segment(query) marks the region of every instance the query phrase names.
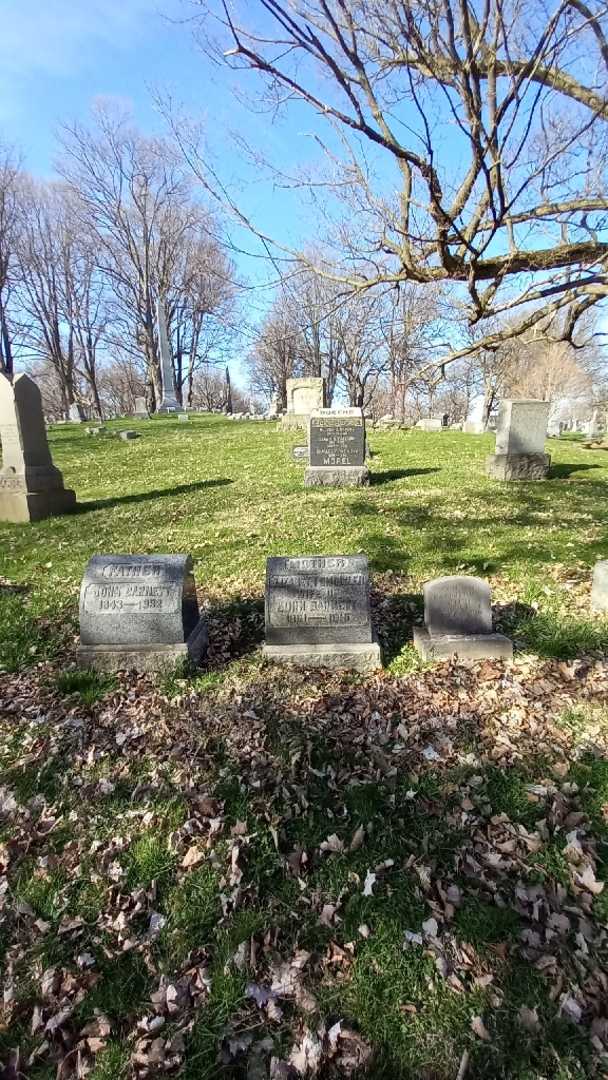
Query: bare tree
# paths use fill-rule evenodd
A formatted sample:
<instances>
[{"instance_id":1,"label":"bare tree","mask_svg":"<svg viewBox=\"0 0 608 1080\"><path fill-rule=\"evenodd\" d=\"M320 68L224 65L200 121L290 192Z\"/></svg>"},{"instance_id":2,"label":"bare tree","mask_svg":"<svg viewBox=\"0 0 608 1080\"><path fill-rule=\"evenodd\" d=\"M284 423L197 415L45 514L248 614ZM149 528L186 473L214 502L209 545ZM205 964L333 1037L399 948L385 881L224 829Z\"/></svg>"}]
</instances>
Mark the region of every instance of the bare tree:
<instances>
[{"instance_id":1,"label":"bare tree","mask_svg":"<svg viewBox=\"0 0 608 1080\"><path fill-rule=\"evenodd\" d=\"M261 327L257 338L246 360L249 371L250 384L253 391L268 399L274 394L278 394L282 409L287 408L287 379L300 374L298 366L299 358L298 348L299 326L294 324L293 308L283 292L279 292L275 301Z\"/></svg>"},{"instance_id":2,"label":"bare tree","mask_svg":"<svg viewBox=\"0 0 608 1080\"><path fill-rule=\"evenodd\" d=\"M559 0L549 7L520 0L310 0L254 0L246 6L248 24L222 0L198 1L207 9L199 27L205 34L211 12L223 27L221 50L232 67L255 70L265 83L268 107L285 110L302 101L331 129L325 144L332 173L326 182L351 216L353 205L365 226L340 273L326 264L316 269L358 291L375 285L407 281L422 284L451 282L471 324L489 324L475 340L446 349L441 366L481 348L491 348L562 313L555 328L565 340L574 340L580 316L608 296L608 258L606 185L608 98L608 17L603 0ZM518 316L504 322L506 311ZM317 175L310 185L323 186Z\"/></svg>"},{"instance_id":3,"label":"bare tree","mask_svg":"<svg viewBox=\"0 0 608 1080\"><path fill-rule=\"evenodd\" d=\"M13 343L12 334L9 324L9 311L18 273L17 252L16 252L19 221L19 192L21 177L20 160L15 150L0 142L0 371L11 377L13 373Z\"/></svg>"}]
</instances>

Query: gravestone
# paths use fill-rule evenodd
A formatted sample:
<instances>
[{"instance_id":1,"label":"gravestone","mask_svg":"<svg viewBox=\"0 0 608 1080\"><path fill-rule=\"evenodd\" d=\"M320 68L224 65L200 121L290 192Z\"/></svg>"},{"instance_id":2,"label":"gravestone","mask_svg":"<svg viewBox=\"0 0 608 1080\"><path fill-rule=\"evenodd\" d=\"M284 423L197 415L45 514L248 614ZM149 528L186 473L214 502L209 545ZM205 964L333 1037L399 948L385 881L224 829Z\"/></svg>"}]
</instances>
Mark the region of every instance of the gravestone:
<instances>
[{"instance_id":1,"label":"gravestone","mask_svg":"<svg viewBox=\"0 0 608 1080\"><path fill-rule=\"evenodd\" d=\"M161 402L156 411L161 414L180 412L182 407L177 400L173 365L167 327L166 313L164 301L159 297L156 304L157 322L157 327L160 361L161 385Z\"/></svg>"},{"instance_id":2,"label":"gravestone","mask_svg":"<svg viewBox=\"0 0 608 1080\"><path fill-rule=\"evenodd\" d=\"M495 453L486 458L486 472L491 478L503 480L537 480L544 479L548 473L551 459L544 451L550 406L549 402L538 400L503 400L500 405L497 423Z\"/></svg>"},{"instance_id":3,"label":"gravestone","mask_svg":"<svg viewBox=\"0 0 608 1080\"><path fill-rule=\"evenodd\" d=\"M98 436L102 435L107 434L108 430L105 426L102 425L98 426L92 426L85 429L87 435L92 436Z\"/></svg>"},{"instance_id":4,"label":"gravestone","mask_svg":"<svg viewBox=\"0 0 608 1080\"><path fill-rule=\"evenodd\" d=\"M415 428L428 432L434 432L441 431L443 426L441 418L423 418L416 422Z\"/></svg>"},{"instance_id":5,"label":"gravestone","mask_svg":"<svg viewBox=\"0 0 608 1080\"><path fill-rule=\"evenodd\" d=\"M339 409L321 409L314 411L309 420L308 438L309 464L305 472L305 486L360 486L369 483L369 474L366 464L366 441L364 416L361 408L343 408Z\"/></svg>"},{"instance_id":6,"label":"gravestone","mask_svg":"<svg viewBox=\"0 0 608 1080\"><path fill-rule=\"evenodd\" d=\"M135 399L135 407L133 417L139 419L148 419L149 417L145 396L137 396Z\"/></svg>"},{"instance_id":7,"label":"gravestone","mask_svg":"<svg viewBox=\"0 0 608 1080\"><path fill-rule=\"evenodd\" d=\"M124 441L130 441L136 439L140 437L140 433L135 430L131 429L126 429L119 432L120 438Z\"/></svg>"},{"instance_id":8,"label":"gravestone","mask_svg":"<svg viewBox=\"0 0 608 1080\"><path fill-rule=\"evenodd\" d=\"M485 427L484 423L485 403L485 398L484 394L477 394L472 397L469 403L468 414L463 424L463 432L471 434L480 434L484 433Z\"/></svg>"},{"instance_id":9,"label":"gravestone","mask_svg":"<svg viewBox=\"0 0 608 1080\"><path fill-rule=\"evenodd\" d=\"M287 429L300 427L307 428L309 418L313 411L324 408L325 404L325 379L315 377L313 378L298 378L288 379L286 383L287 397L287 410L281 418L282 428Z\"/></svg>"},{"instance_id":10,"label":"gravestone","mask_svg":"<svg viewBox=\"0 0 608 1080\"><path fill-rule=\"evenodd\" d=\"M602 409L597 407L593 409L591 420L589 422L587 432L589 438L593 440L601 439L604 435L606 430L605 417Z\"/></svg>"},{"instance_id":11,"label":"gravestone","mask_svg":"<svg viewBox=\"0 0 608 1080\"><path fill-rule=\"evenodd\" d=\"M363 671L375 670L381 666L381 652L372 630L370 603L368 558L364 555L345 556L272 557L267 560L265 600L265 617L266 637L263 653L267 659L308 667L347 668Z\"/></svg>"},{"instance_id":12,"label":"gravestone","mask_svg":"<svg viewBox=\"0 0 608 1080\"><path fill-rule=\"evenodd\" d=\"M184 422L190 421L189 420L189 416L187 413L181 412L178 415L178 420Z\"/></svg>"},{"instance_id":13,"label":"gravestone","mask_svg":"<svg viewBox=\"0 0 608 1080\"><path fill-rule=\"evenodd\" d=\"M591 597L591 604L592 610L599 612L608 612L608 560L599 560L595 565L593 573Z\"/></svg>"},{"instance_id":14,"label":"gravestone","mask_svg":"<svg viewBox=\"0 0 608 1080\"><path fill-rule=\"evenodd\" d=\"M75 402L73 402L69 407L69 419L71 422L80 423L85 422L87 418L85 411L81 405Z\"/></svg>"},{"instance_id":15,"label":"gravestone","mask_svg":"<svg viewBox=\"0 0 608 1080\"><path fill-rule=\"evenodd\" d=\"M424 659L443 659L456 655L462 658L511 658L513 653L512 642L503 635L492 632L491 598L489 583L481 579L468 576L448 576L425 583L423 588L424 600L424 627L414 627L414 646Z\"/></svg>"},{"instance_id":16,"label":"gravestone","mask_svg":"<svg viewBox=\"0 0 608 1080\"><path fill-rule=\"evenodd\" d=\"M0 470L0 519L12 522L31 522L68 511L75 507L76 499L74 491L64 487L62 474L53 464L46 433L40 391L35 382L27 374L17 374L11 384L6 376L0 374L0 441L2 448L2 466Z\"/></svg>"},{"instance_id":17,"label":"gravestone","mask_svg":"<svg viewBox=\"0 0 608 1080\"><path fill-rule=\"evenodd\" d=\"M295 460L300 461L308 461L308 445L297 445L292 447L292 455Z\"/></svg>"},{"instance_id":18,"label":"gravestone","mask_svg":"<svg viewBox=\"0 0 608 1080\"><path fill-rule=\"evenodd\" d=\"M107 671L129 670L148 671L168 671L181 661L199 662L207 647L206 624L200 619L191 557L186 555L98 555L91 558L86 568L80 591L80 643L77 660L81 667Z\"/></svg>"}]
</instances>

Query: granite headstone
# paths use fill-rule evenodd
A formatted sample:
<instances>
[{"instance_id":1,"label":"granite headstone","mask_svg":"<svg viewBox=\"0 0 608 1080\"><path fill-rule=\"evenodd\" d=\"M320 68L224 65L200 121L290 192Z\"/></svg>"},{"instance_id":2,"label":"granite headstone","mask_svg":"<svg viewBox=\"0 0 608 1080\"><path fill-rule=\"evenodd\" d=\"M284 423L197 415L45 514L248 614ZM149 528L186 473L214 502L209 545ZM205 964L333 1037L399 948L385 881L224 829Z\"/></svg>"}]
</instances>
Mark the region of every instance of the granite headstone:
<instances>
[{"instance_id":1,"label":"granite headstone","mask_svg":"<svg viewBox=\"0 0 608 1080\"><path fill-rule=\"evenodd\" d=\"M0 441L2 448L2 466L0 470L0 519L12 522L31 522L68 511L75 507L76 499L74 491L64 487L62 473L54 466L48 444L40 391L36 384L26 373L16 374L12 383L5 375L0 374Z\"/></svg>"},{"instance_id":2,"label":"granite headstone","mask_svg":"<svg viewBox=\"0 0 608 1080\"><path fill-rule=\"evenodd\" d=\"M364 415L360 408L317 409L310 417L308 431L309 465L305 472L305 486L359 486L369 483L369 475L366 465L366 440Z\"/></svg>"},{"instance_id":3,"label":"granite headstone","mask_svg":"<svg viewBox=\"0 0 608 1080\"><path fill-rule=\"evenodd\" d=\"M447 658L454 655L471 658L496 657L511 658L513 653L511 641L502 634L492 633L491 595L489 584L480 578L469 576L448 576L425 583L423 588L424 600L424 627L414 627L414 644L418 652L426 659Z\"/></svg>"},{"instance_id":4,"label":"granite headstone","mask_svg":"<svg viewBox=\"0 0 608 1080\"><path fill-rule=\"evenodd\" d=\"M548 473L551 459L544 451L550 408L550 403L540 400L503 400L500 405L497 422L495 453L486 459L486 471L490 478L504 480L535 480L544 479Z\"/></svg>"},{"instance_id":5,"label":"granite headstone","mask_svg":"<svg viewBox=\"0 0 608 1080\"><path fill-rule=\"evenodd\" d=\"M599 612L608 612L608 560L600 560L596 562L593 572L591 599L591 604L592 610Z\"/></svg>"},{"instance_id":6,"label":"granite headstone","mask_svg":"<svg viewBox=\"0 0 608 1080\"><path fill-rule=\"evenodd\" d=\"M198 663L206 648L207 638L205 623L200 619L191 557L186 555L155 555L98 555L91 558L85 570L80 593L80 644L78 659L80 666L102 670L134 669L142 671L170 669L183 659Z\"/></svg>"},{"instance_id":7,"label":"granite headstone","mask_svg":"<svg viewBox=\"0 0 608 1080\"><path fill-rule=\"evenodd\" d=\"M318 556L272 557L267 560L265 603L266 639L263 654L270 659L313 667L352 668L364 671L381 667L380 648L374 637L371 620L368 558L364 555L348 556Z\"/></svg>"},{"instance_id":8,"label":"granite headstone","mask_svg":"<svg viewBox=\"0 0 608 1080\"><path fill-rule=\"evenodd\" d=\"M281 424L284 429L307 427L309 418L312 412L325 406L325 379L316 377L310 378L294 378L286 380L287 409L281 418Z\"/></svg>"}]
</instances>

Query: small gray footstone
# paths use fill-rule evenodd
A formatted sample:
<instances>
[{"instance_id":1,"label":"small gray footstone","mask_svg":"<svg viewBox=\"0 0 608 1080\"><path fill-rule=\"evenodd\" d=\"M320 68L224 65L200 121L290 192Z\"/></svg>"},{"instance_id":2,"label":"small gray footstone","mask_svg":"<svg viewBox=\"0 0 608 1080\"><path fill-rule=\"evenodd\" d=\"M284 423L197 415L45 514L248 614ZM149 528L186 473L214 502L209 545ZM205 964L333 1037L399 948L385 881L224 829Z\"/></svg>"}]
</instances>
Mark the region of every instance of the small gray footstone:
<instances>
[{"instance_id":1,"label":"small gray footstone","mask_svg":"<svg viewBox=\"0 0 608 1080\"><path fill-rule=\"evenodd\" d=\"M124 441L130 441L136 439L140 437L140 433L132 429L127 429L119 432L120 438Z\"/></svg>"},{"instance_id":2,"label":"small gray footstone","mask_svg":"<svg viewBox=\"0 0 608 1080\"><path fill-rule=\"evenodd\" d=\"M549 471L552 456L544 453L523 453L521 454L491 454L486 459L486 473L491 479L506 480L528 480L533 481L546 479Z\"/></svg>"},{"instance_id":3,"label":"small gray footstone","mask_svg":"<svg viewBox=\"0 0 608 1080\"><path fill-rule=\"evenodd\" d=\"M367 486L370 482L370 474L366 466L350 467L346 466L328 467L316 467L310 466L305 469L304 482L305 487L325 486L340 487Z\"/></svg>"},{"instance_id":4,"label":"small gray footstone","mask_svg":"<svg viewBox=\"0 0 608 1080\"><path fill-rule=\"evenodd\" d=\"M497 633L470 635L445 635L438 637L432 637L426 627L415 627L413 632L414 646L423 659L428 660L447 659L456 656L461 659L481 659L485 658L512 659L513 655L513 645L511 640L505 636Z\"/></svg>"},{"instance_id":5,"label":"small gray footstone","mask_svg":"<svg viewBox=\"0 0 608 1080\"><path fill-rule=\"evenodd\" d=\"M308 445L297 445L292 448L292 455L295 460L308 460Z\"/></svg>"},{"instance_id":6,"label":"small gray footstone","mask_svg":"<svg viewBox=\"0 0 608 1080\"><path fill-rule=\"evenodd\" d=\"M336 644L303 644L273 645L265 644L262 651L265 658L274 662L285 663L307 668L324 668L336 670L348 669L363 672L374 671L382 667L381 649L377 641L366 643Z\"/></svg>"},{"instance_id":7,"label":"small gray footstone","mask_svg":"<svg viewBox=\"0 0 608 1080\"><path fill-rule=\"evenodd\" d=\"M600 612L608 612L608 560L599 560L595 565L593 572L591 599L591 606L593 611Z\"/></svg>"}]
</instances>

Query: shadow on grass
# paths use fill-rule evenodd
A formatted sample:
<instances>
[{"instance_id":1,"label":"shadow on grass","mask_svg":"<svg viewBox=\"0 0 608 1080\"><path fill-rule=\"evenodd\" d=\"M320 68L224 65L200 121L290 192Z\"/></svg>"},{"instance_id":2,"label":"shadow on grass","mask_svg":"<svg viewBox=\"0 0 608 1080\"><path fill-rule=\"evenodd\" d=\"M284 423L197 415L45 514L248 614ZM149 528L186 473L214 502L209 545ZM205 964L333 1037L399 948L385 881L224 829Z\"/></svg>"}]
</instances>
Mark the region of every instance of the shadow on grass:
<instances>
[{"instance_id":1,"label":"shadow on grass","mask_svg":"<svg viewBox=\"0 0 608 1080\"><path fill-rule=\"evenodd\" d=\"M376 473L371 473L370 477L372 486L377 486L397 480L416 476L441 472L441 469L437 467L424 467L426 468L398 469L387 470Z\"/></svg>"},{"instance_id":2,"label":"shadow on grass","mask_svg":"<svg viewBox=\"0 0 608 1080\"><path fill-rule=\"evenodd\" d=\"M600 464L592 463L584 463L570 464L562 463L551 466L549 473L548 479L564 479L577 472L601 468Z\"/></svg>"},{"instance_id":3,"label":"shadow on grass","mask_svg":"<svg viewBox=\"0 0 608 1080\"><path fill-rule=\"evenodd\" d=\"M178 485L172 488L160 489L120 496L83 503L78 503L74 513L81 514L118 505L133 504L164 497L190 494L210 488L224 486L233 483L233 479L223 478L200 481L195 483Z\"/></svg>"}]
</instances>

